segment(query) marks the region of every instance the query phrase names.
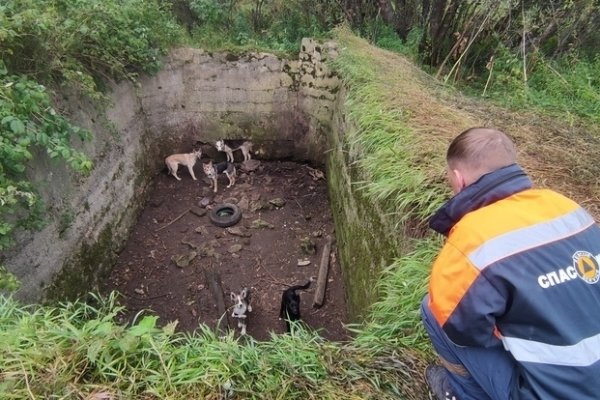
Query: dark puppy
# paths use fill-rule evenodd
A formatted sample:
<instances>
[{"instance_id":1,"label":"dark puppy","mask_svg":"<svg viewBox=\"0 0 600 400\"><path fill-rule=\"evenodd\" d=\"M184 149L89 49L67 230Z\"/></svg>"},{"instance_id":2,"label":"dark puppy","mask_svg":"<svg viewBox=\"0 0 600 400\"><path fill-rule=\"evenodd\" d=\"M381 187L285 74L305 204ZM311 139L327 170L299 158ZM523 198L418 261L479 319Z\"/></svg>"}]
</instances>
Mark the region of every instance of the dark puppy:
<instances>
[{"instance_id":1,"label":"dark puppy","mask_svg":"<svg viewBox=\"0 0 600 400\"><path fill-rule=\"evenodd\" d=\"M291 326L290 321L296 321L300 320L301 316L300 311L300 296L295 292L298 290L305 290L309 288L313 278L311 277L307 283L303 285L298 285L292 286L285 290L282 295L281 305L279 317L285 320L286 324L287 331L290 332L290 328Z\"/></svg>"}]
</instances>

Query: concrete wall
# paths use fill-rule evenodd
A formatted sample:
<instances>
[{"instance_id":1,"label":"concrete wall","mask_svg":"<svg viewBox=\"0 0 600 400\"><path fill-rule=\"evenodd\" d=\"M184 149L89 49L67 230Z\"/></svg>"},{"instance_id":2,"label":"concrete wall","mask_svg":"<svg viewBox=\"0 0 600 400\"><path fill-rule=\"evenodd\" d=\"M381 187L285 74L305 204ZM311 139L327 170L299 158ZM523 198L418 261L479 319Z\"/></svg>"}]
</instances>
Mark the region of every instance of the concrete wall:
<instances>
[{"instance_id":1,"label":"concrete wall","mask_svg":"<svg viewBox=\"0 0 600 400\"><path fill-rule=\"evenodd\" d=\"M387 219L379 204L366 199L356 183L363 182L367 179L357 165L361 155L358 151L351 152L345 144L344 135L355 136L350 133L356 128L351 120L346 117L344 103L346 90L342 89L334 106L334 114L331 122L332 126L327 164L327 175L330 197L330 204L334 217L339 258L342 266L347 298L348 314L356 323L366 316L369 306L378 299L378 294L375 283L379 280L381 271L405 250L402 241L403 233Z\"/></svg>"},{"instance_id":2,"label":"concrete wall","mask_svg":"<svg viewBox=\"0 0 600 400\"><path fill-rule=\"evenodd\" d=\"M0 255L1 260L22 284L15 297L27 302L77 297L93 289L111 268L143 206L151 179L164 168L164 157L171 153L191 150L197 141L213 142L219 138L244 138L253 140L259 157L309 160L316 164L324 164L334 103L340 82L328 70L323 62L336 52L334 43L319 44L305 38L298 60L287 60L265 53L229 54L211 54L199 49L177 49L168 56L160 73L141 79L138 86L126 83L114 86L109 94L112 103L107 109L71 94L63 94L58 101L61 108L68 110L71 120L93 132L94 140L76 144L94 160L95 168L89 177L78 176L40 152L30 167L29 173L47 206L47 224L39 233L19 232L16 247Z\"/></svg>"},{"instance_id":3,"label":"concrete wall","mask_svg":"<svg viewBox=\"0 0 600 400\"><path fill-rule=\"evenodd\" d=\"M338 79L325 67L324 60L337 54L334 43L319 44L305 39L298 60L287 60L265 53L229 54L211 54L199 49L177 49L165 59L164 67L157 75L143 78L138 86L123 83L114 87L110 93L111 105L107 111L74 95L63 95L61 106L70 110L72 120L93 132L94 140L77 144L95 161L95 168L89 177L78 176L39 153L29 171L48 206L48 225L38 233L21 232L16 248L2 255L3 261L23 284L16 297L27 302L78 297L93 289L110 270L123 246L143 206L150 183L164 167L164 157L175 152L190 151L197 141L211 143L220 138L246 138L253 139L259 158L305 160L326 166L331 204L336 224L337 242L347 290L349 313L357 321L377 297L374 285L381 271L400 251L399 236L383 217L377 206L366 201L352 183L363 179L355 165L359 154L350 154L344 147L344 135L354 128L344 115L345 94Z\"/></svg>"},{"instance_id":4,"label":"concrete wall","mask_svg":"<svg viewBox=\"0 0 600 400\"><path fill-rule=\"evenodd\" d=\"M142 81L141 100L147 123L147 129L157 140L161 148L157 150L161 161L173 147L187 152L196 141L213 143L220 138L231 139L252 138L258 157L306 160L324 164L324 149L339 81L328 70L323 62L329 54L335 52L335 46L331 43L320 45L305 38L299 60L290 61L265 53L250 53L238 55L224 54L211 54L199 49L180 49L172 53L165 67L157 75Z\"/></svg>"}]
</instances>

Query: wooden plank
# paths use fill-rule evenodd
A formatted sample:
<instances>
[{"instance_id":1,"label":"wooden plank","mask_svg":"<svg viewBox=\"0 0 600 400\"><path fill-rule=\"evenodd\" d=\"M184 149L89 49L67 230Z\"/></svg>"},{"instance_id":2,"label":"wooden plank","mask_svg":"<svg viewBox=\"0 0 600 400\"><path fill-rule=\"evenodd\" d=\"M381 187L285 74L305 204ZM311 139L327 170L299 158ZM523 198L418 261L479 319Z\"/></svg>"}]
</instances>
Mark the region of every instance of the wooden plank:
<instances>
[{"instance_id":1,"label":"wooden plank","mask_svg":"<svg viewBox=\"0 0 600 400\"><path fill-rule=\"evenodd\" d=\"M227 307L225 305L224 297L222 287L220 275L212 268L208 268L204 270L204 274L210 290L216 303L219 317L219 321L216 329L224 333L226 329L227 330L231 328L231 322L229 318Z\"/></svg>"},{"instance_id":2,"label":"wooden plank","mask_svg":"<svg viewBox=\"0 0 600 400\"><path fill-rule=\"evenodd\" d=\"M320 307L323 305L327 283L327 278L329 267L329 263L331 248L333 241L332 237L329 234L326 239L326 242L323 248L318 276L317 281L317 286L315 291L313 303L313 307Z\"/></svg>"}]
</instances>

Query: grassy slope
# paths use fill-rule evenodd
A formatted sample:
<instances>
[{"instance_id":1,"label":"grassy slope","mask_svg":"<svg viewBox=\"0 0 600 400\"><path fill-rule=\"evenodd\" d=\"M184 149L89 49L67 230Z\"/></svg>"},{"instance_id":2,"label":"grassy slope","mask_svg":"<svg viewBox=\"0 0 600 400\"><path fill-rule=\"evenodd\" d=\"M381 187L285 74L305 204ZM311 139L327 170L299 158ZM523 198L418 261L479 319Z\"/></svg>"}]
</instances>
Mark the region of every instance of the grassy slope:
<instances>
[{"instance_id":1,"label":"grassy slope","mask_svg":"<svg viewBox=\"0 0 600 400\"><path fill-rule=\"evenodd\" d=\"M474 125L492 125L503 128L515 137L519 145L521 162L539 185L557 188L583 202L598 200L597 162L600 147L595 145L600 132L520 112L511 112L452 94L438 85L402 57L370 46L344 29L335 32L342 52L334 65L350 89L347 104L348 116L360 129L345 144L363 170L364 182L357 182L373 200L383 203L400 228L415 225L414 252L391 263L380 281L382 300L374 305L372 315L365 325L356 328L356 338L351 344L326 343L312 333L300 332L275 337L270 342L238 341L230 336L221 338L205 330L193 336L174 334L172 326L157 329L154 318L145 318L135 327L127 328L112 323L112 317L117 311L112 299L101 301L95 309L81 304L51 308L28 309L8 300L0 303L0 397L8 399L36 398L95 399L132 398L141 399L222 398L229 391L234 398L303 399L383 399L392 398L421 399L426 397L421 372L429 355L427 342L419 323L418 304L426 289L428 268L440 244L440 239L423 229L423 221L450 193L444 188L443 155L450 139L462 130Z\"/></svg>"}]
</instances>

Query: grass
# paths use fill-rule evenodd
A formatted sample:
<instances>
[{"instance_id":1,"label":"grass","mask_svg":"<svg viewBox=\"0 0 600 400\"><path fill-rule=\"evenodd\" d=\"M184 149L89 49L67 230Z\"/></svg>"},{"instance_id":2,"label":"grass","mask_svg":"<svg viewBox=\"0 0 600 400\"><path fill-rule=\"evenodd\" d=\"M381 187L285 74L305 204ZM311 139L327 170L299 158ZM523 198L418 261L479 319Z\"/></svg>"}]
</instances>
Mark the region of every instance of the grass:
<instances>
[{"instance_id":1,"label":"grass","mask_svg":"<svg viewBox=\"0 0 600 400\"><path fill-rule=\"evenodd\" d=\"M518 143L520 162L531 174L536 184L557 189L586 204L598 198L597 160L600 147L595 145L599 128L580 120L558 121L538 113L508 111L480 100L463 97L438 84L401 56L369 45L343 27L334 32L341 53L332 65L346 85L346 118L354 128L346 132L343 145L348 161L361 177L353 183L372 202L381 206L405 236L397 236L410 251L390 263L377 283L380 300L373 305L365 322L351 327L356 336L350 343L330 343L312 332L297 328L290 335L273 335L270 341L239 340L230 335L222 337L202 326L195 334L178 334L173 323L159 328L154 317L144 317L131 326L118 325L114 318L120 311L116 297L97 298L95 304L67 303L54 306L24 306L9 298L0 298L0 395L4 399L179 399L183 398L296 399L423 399L428 395L421 377L424 366L432 354L420 322L419 304L426 291L429 268L441 244L441 238L425 230L426 219L450 194L444 183L444 152L451 138L470 126L491 125L506 129Z\"/></svg>"},{"instance_id":2,"label":"grass","mask_svg":"<svg viewBox=\"0 0 600 400\"><path fill-rule=\"evenodd\" d=\"M291 335L274 335L268 342L257 342L250 338L246 341L234 339L232 334L221 337L203 326L193 336L175 332L175 324L171 323L161 328L156 325L156 317L146 316L129 327L116 324L113 319L121 309L116 303L116 295L106 298L96 298L96 306L78 302L51 307L25 307L6 297L0 298L0 341L4 344L0 350L0 393L3 399L48 398L79 399L111 399L116 398L141 399L221 398L227 394L237 398L260 399L364 399L368 398L391 399L402 395L403 391L418 392L423 389L406 380L406 372L420 364L417 355L409 351L371 353L367 347L350 344L327 343L316 334L296 327Z\"/></svg>"},{"instance_id":3,"label":"grass","mask_svg":"<svg viewBox=\"0 0 600 400\"><path fill-rule=\"evenodd\" d=\"M419 91L426 79L416 68L401 58L383 50L374 48L341 27L337 32L336 39L344 50L333 62L333 66L345 80L349 91L345 106L347 117L354 122L356 129L347 131L344 138L350 163L356 163L364 178L354 182L370 199L382 205L398 226L411 219L424 220L442 203L447 192L443 185L443 158L445 142L432 135L431 141L424 141L418 129L414 129L414 121L419 118L409 101L421 101L426 105L425 96ZM384 58L388 55L401 61L402 65L390 63ZM407 83L406 75L410 75L417 79ZM397 74L402 68L407 68L407 74Z\"/></svg>"}]
</instances>

